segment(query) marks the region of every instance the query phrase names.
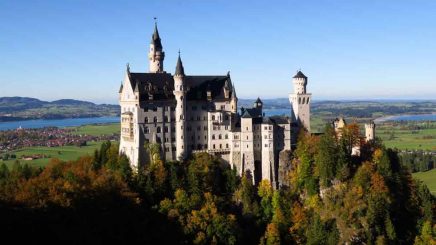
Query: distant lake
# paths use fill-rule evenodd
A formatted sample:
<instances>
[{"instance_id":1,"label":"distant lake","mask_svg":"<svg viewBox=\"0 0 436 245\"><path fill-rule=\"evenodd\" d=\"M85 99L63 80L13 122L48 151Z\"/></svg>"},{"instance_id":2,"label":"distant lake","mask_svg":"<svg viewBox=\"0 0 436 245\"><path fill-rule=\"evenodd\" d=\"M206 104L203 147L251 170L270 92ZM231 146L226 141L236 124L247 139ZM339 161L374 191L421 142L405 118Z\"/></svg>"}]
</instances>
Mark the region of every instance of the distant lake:
<instances>
[{"instance_id":1,"label":"distant lake","mask_svg":"<svg viewBox=\"0 0 436 245\"><path fill-rule=\"evenodd\" d=\"M79 126L91 124L104 123L111 123L120 122L120 117L95 117L93 118L80 118L64 119L46 120L42 119L38 120L28 120L18 121L4 122L0 122L0 131L14 129L16 129L20 127L25 128L32 128L55 127L60 127L60 128L64 127Z\"/></svg>"},{"instance_id":2,"label":"distant lake","mask_svg":"<svg viewBox=\"0 0 436 245\"><path fill-rule=\"evenodd\" d=\"M81 118L63 119L47 120L43 119L37 120L24 120L20 121L0 122L0 131L14 129L16 129L20 127L25 128L32 128L55 127L66 127L79 126L91 124L106 123L116 123L120 122L120 117L95 117L93 118ZM290 116L290 109L264 109L263 111L266 116L283 115Z\"/></svg>"},{"instance_id":3,"label":"distant lake","mask_svg":"<svg viewBox=\"0 0 436 245\"><path fill-rule=\"evenodd\" d=\"M404 114L406 115L390 116L379 118L376 119L375 122L396 121L436 121L436 114L424 114L412 115Z\"/></svg>"}]
</instances>

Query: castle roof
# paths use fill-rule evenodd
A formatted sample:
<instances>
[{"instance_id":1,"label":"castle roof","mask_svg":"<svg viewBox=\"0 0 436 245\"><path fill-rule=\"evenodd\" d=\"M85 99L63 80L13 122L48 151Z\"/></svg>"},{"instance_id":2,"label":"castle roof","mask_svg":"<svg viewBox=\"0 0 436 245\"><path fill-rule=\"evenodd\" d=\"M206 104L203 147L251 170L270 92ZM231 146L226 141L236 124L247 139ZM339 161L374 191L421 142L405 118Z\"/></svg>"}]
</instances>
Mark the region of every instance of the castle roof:
<instances>
[{"instance_id":1,"label":"castle roof","mask_svg":"<svg viewBox=\"0 0 436 245\"><path fill-rule=\"evenodd\" d=\"M254 102L257 103L262 103L262 102L259 97L258 97L256 101Z\"/></svg>"},{"instance_id":2,"label":"castle roof","mask_svg":"<svg viewBox=\"0 0 436 245\"><path fill-rule=\"evenodd\" d=\"M181 60L180 53L179 51L179 54L176 67L175 74L176 75L180 75L184 76L185 75L184 70L184 68Z\"/></svg>"},{"instance_id":3,"label":"castle roof","mask_svg":"<svg viewBox=\"0 0 436 245\"><path fill-rule=\"evenodd\" d=\"M135 89L137 85L140 96L140 101L150 100L149 94L153 94L153 100L163 100L174 99L173 91L174 89L174 79L171 73L129 73L129 77L132 89ZM226 80L230 78L226 75L221 76L184 76L185 87L187 88L187 100L207 100L207 90L211 90L211 95L213 100L225 99L223 88Z\"/></svg>"},{"instance_id":4,"label":"castle roof","mask_svg":"<svg viewBox=\"0 0 436 245\"><path fill-rule=\"evenodd\" d=\"M157 49L162 49L161 39L160 38L157 26L157 23L155 23L154 33L153 33L152 37L151 44L154 44L156 50Z\"/></svg>"},{"instance_id":5,"label":"castle roof","mask_svg":"<svg viewBox=\"0 0 436 245\"><path fill-rule=\"evenodd\" d=\"M305 78L306 79L307 78L301 71L300 69L295 76L292 77L295 78Z\"/></svg>"}]
</instances>

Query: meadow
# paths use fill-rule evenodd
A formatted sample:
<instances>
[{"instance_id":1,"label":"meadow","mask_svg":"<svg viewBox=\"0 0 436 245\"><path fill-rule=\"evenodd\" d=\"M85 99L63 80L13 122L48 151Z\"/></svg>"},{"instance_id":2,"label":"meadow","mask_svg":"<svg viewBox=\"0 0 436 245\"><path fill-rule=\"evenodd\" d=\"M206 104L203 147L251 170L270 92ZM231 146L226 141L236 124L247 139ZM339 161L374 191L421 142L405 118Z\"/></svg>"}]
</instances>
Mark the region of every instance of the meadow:
<instances>
[{"instance_id":1,"label":"meadow","mask_svg":"<svg viewBox=\"0 0 436 245\"><path fill-rule=\"evenodd\" d=\"M425 127L421 127L423 123L416 122L413 124L417 127L414 128L410 126L411 123L406 127L402 125L383 124L376 127L376 136L381 138L386 147L395 148L402 150L425 150L436 151L436 123L431 123Z\"/></svg>"},{"instance_id":2,"label":"meadow","mask_svg":"<svg viewBox=\"0 0 436 245\"><path fill-rule=\"evenodd\" d=\"M86 146L79 147L77 146L48 147L27 147L13 152L18 157L15 159L11 159L4 161L0 159L0 162L4 162L10 168L16 160L19 160L22 164L26 163L32 166L38 167L45 166L49 162L51 158L57 158L64 161L75 160L81 156L88 155L86 154L92 155L95 150L100 148L102 141L97 142L88 142ZM34 155L37 154L45 155L47 157L31 160L26 160L20 159L22 155L27 156Z\"/></svg>"},{"instance_id":3,"label":"meadow","mask_svg":"<svg viewBox=\"0 0 436 245\"><path fill-rule=\"evenodd\" d=\"M424 182L427 186L433 195L436 196L436 169L434 169L429 171L423 172L419 172L411 174L416 178Z\"/></svg>"}]
</instances>

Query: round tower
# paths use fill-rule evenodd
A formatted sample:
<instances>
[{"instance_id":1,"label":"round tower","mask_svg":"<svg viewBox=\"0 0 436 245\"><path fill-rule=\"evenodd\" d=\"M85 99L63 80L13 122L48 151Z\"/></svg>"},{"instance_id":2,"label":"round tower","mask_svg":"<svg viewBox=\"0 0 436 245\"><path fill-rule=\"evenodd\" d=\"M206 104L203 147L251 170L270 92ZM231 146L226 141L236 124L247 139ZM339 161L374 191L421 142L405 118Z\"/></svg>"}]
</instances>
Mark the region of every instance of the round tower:
<instances>
[{"instance_id":1,"label":"round tower","mask_svg":"<svg viewBox=\"0 0 436 245\"><path fill-rule=\"evenodd\" d=\"M157 23L155 23L155 27L154 32L152 36L148 57L149 59L149 71L152 73L159 73L164 72L164 67L163 60L164 62L165 53L163 52L163 48L162 46L160 37L158 32Z\"/></svg>"},{"instance_id":2,"label":"round tower","mask_svg":"<svg viewBox=\"0 0 436 245\"><path fill-rule=\"evenodd\" d=\"M294 88L294 92L289 95L289 100L292 106L292 111L291 115L292 117L292 121L296 123L300 127L305 127L310 133L310 110L311 94L307 92L306 88L307 84L307 77L299 70L295 76L294 75L292 80Z\"/></svg>"},{"instance_id":3,"label":"round tower","mask_svg":"<svg viewBox=\"0 0 436 245\"><path fill-rule=\"evenodd\" d=\"M370 123L366 124L365 125L365 131L366 141L370 141L375 139L375 124L372 120Z\"/></svg>"},{"instance_id":4,"label":"round tower","mask_svg":"<svg viewBox=\"0 0 436 245\"><path fill-rule=\"evenodd\" d=\"M293 77L294 91L295 94L306 94L307 77L300 71L298 71L296 75Z\"/></svg>"},{"instance_id":5,"label":"round tower","mask_svg":"<svg viewBox=\"0 0 436 245\"><path fill-rule=\"evenodd\" d=\"M176 150L177 158L182 158L182 159L186 157L186 131L185 123L186 107L186 98L185 77L184 70L182 62L180 56L180 52L177 62L175 73L173 77L174 79L174 89L173 93L175 97L177 103L175 113L176 111Z\"/></svg>"}]
</instances>

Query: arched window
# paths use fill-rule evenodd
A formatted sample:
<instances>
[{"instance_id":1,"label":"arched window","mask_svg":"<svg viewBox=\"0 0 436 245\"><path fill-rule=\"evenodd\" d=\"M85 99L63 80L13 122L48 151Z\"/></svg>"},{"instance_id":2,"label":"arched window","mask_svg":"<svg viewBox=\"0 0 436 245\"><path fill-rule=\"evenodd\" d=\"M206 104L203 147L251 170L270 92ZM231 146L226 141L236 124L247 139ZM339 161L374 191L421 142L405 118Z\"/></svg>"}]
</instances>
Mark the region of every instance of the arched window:
<instances>
[{"instance_id":1,"label":"arched window","mask_svg":"<svg viewBox=\"0 0 436 245\"><path fill-rule=\"evenodd\" d=\"M301 97L299 97L298 100L298 104L301 104Z\"/></svg>"},{"instance_id":2,"label":"arched window","mask_svg":"<svg viewBox=\"0 0 436 245\"><path fill-rule=\"evenodd\" d=\"M305 98L303 98L302 103L303 104L305 104Z\"/></svg>"},{"instance_id":3,"label":"arched window","mask_svg":"<svg viewBox=\"0 0 436 245\"><path fill-rule=\"evenodd\" d=\"M158 122L157 121L157 117L154 117L153 120L154 123Z\"/></svg>"},{"instance_id":4,"label":"arched window","mask_svg":"<svg viewBox=\"0 0 436 245\"><path fill-rule=\"evenodd\" d=\"M215 120L215 116L213 114L212 116L212 120Z\"/></svg>"},{"instance_id":5,"label":"arched window","mask_svg":"<svg viewBox=\"0 0 436 245\"><path fill-rule=\"evenodd\" d=\"M308 97L306 103L309 104L309 99Z\"/></svg>"},{"instance_id":6,"label":"arched window","mask_svg":"<svg viewBox=\"0 0 436 245\"><path fill-rule=\"evenodd\" d=\"M215 135L213 133L212 138L213 139L215 139Z\"/></svg>"},{"instance_id":7,"label":"arched window","mask_svg":"<svg viewBox=\"0 0 436 245\"><path fill-rule=\"evenodd\" d=\"M225 138L226 139L228 139L228 135L226 133Z\"/></svg>"},{"instance_id":8,"label":"arched window","mask_svg":"<svg viewBox=\"0 0 436 245\"><path fill-rule=\"evenodd\" d=\"M159 127L157 127L157 133L161 133L161 128Z\"/></svg>"},{"instance_id":9,"label":"arched window","mask_svg":"<svg viewBox=\"0 0 436 245\"><path fill-rule=\"evenodd\" d=\"M148 117L145 117L144 122L147 123L148 123Z\"/></svg>"},{"instance_id":10,"label":"arched window","mask_svg":"<svg viewBox=\"0 0 436 245\"><path fill-rule=\"evenodd\" d=\"M222 135L220 133L219 135L219 139L222 139Z\"/></svg>"}]
</instances>

